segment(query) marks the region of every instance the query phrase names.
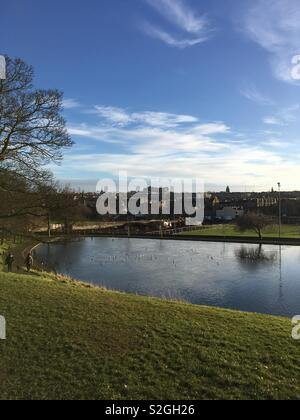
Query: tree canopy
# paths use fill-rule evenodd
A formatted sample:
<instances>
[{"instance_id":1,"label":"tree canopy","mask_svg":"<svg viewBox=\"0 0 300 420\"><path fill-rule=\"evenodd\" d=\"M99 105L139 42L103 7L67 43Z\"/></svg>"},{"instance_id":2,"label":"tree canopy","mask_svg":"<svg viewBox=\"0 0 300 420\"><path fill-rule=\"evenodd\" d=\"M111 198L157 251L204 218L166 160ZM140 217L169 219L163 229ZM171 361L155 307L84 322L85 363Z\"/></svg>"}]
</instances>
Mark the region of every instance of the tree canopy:
<instances>
[{"instance_id":1,"label":"tree canopy","mask_svg":"<svg viewBox=\"0 0 300 420\"><path fill-rule=\"evenodd\" d=\"M238 227L241 231L244 231L251 230L256 232L260 239L262 239L262 235L263 229L264 229L272 223L272 221L266 216L262 214L250 213L248 213L238 218L236 222Z\"/></svg>"},{"instance_id":2,"label":"tree canopy","mask_svg":"<svg viewBox=\"0 0 300 420\"><path fill-rule=\"evenodd\" d=\"M30 229L42 218L48 214L45 203L49 202L49 198L45 196L45 191L51 192L51 198L54 190L59 196L60 192L53 180L53 176L47 169L47 164L60 161L63 156L63 151L73 144L68 134L65 121L62 115L63 94L56 90L46 90L36 89L33 84L34 71L32 67L19 58L15 59L6 56L6 79L0 81L0 228L2 232L21 233ZM62 196L60 201L65 201L65 196Z\"/></svg>"},{"instance_id":3,"label":"tree canopy","mask_svg":"<svg viewBox=\"0 0 300 420\"><path fill-rule=\"evenodd\" d=\"M20 59L12 59L6 56L6 79L0 81L0 164L13 166L13 170L28 171L36 174L44 164L60 161L63 149L71 146L72 142L68 134L65 121L62 115L62 106L63 94L56 90L38 90L33 87L33 68Z\"/></svg>"}]
</instances>

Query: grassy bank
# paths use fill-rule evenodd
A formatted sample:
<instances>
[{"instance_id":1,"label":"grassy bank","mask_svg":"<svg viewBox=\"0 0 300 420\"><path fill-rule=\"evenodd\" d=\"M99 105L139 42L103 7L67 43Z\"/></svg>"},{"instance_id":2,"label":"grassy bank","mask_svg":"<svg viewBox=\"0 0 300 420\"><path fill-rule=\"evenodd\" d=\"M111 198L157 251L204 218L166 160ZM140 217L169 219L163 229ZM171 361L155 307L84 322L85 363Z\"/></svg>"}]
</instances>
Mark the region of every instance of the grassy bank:
<instances>
[{"instance_id":1,"label":"grassy bank","mask_svg":"<svg viewBox=\"0 0 300 420\"><path fill-rule=\"evenodd\" d=\"M228 237L249 237L258 238L257 234L253 231L249 230L249 231L242 232L233 224L228 224L226 225L219 225L207 226L195 231L189 232L184 232L183 236L189 236L193 237L197 236ZM282 238L291 239L300 239L300 226L290 225L282 225ZM277 239L279 234L278 226L270 226L263 231L263 238L272 238Z\"/></svg>"},{"instance_id":2,"label":"grassy bank","mask_svg":"<svg viewBox=\"0 0 300 420\"><path fill-rule=\"evenodd\" d=\"M249 398L253 399L300 398L300 366L299 357L300 343L291 340L291 322L286 319L214 309L133 296L105 291L74 283L48 275L37 274L30 276L0 273L0 314L6 316L8 337L6 341L0 341L0 399L30 398L54 399L79 398L106 399L176 399L180 398L199 399Z\"/></svg>"}]
</instances>

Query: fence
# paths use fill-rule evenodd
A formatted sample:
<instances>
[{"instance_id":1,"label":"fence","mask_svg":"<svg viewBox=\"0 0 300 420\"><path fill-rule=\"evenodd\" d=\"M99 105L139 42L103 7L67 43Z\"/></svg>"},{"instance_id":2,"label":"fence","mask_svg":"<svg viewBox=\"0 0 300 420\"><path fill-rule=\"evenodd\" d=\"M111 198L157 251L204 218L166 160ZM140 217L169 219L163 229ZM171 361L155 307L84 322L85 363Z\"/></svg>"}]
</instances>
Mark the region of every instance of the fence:
<instances>
[{"instance_id":1,"label":"fence","mask_svg":"<svg viewBox=\"0 0 300 420\"><path fill-rule=\"evenodd\" d=\"M171 236L176 235L182 233L188 232L199 231L199 229L206 229L201 226L191 226L187 227L177 228L172 229L155 231L153 232L149 232L148 235L155 236Z\"/></svg>"}]
</instances>

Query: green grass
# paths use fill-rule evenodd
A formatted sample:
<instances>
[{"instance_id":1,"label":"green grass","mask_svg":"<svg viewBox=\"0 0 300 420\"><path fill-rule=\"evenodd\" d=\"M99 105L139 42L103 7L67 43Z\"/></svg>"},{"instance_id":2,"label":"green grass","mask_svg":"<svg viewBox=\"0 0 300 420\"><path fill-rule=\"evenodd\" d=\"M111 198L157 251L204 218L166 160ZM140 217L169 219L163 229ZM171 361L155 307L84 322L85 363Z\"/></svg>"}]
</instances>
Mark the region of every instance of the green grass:
<instances>
[{"instance_id":1,"label":"green grass","mask_svg":"<svg viewBox=\"0 0 300 420\"><path fill-rule=\"evenodd\" d=\"M248 231L242 232L233 224L227 224L225 225L217 225L207 226L201 229L194 231L190 232L186 232L182 235L195 236L204 236L241 237L259 237L255 232L250 230ZM291 238L300 239L300 226L290 225L282 225L282 238ZM278 238L279 233L279 229L277 225L271 226L265 229L263 233L263 237L268 238Z\"/></svg>"},{"instance_id":2,"label":"green grass","mask_svg":"<svg viewBox=\"0 0 300 420\"><path fill-rule=\"evenodd\" d=\"M300 343L291 340L291 322L287 319L222 310L110 292L86 286L49 275L35 274L31 276L0 273L0 314L7 318L7 341L0 341L0 399L234 399L295 399L300 397Z\"/></svg>"}]
</instances>

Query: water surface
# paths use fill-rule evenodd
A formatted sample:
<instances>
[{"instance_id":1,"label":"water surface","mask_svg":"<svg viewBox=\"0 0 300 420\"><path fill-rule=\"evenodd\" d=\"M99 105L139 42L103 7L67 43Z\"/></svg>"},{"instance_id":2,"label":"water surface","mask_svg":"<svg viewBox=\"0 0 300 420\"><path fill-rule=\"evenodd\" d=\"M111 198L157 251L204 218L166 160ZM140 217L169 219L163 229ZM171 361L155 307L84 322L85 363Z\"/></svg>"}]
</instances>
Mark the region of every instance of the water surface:
<instances>
[{"instance_id":1,"label":"water surface","mask_svg":"<svg viewBox=\"0 0 300 420\"><path fill-rule=\"evenodd\" d=\"M116 290L145 295L180 299L193 303L277 315L292 316L300 314L300 247L265 245L261 247L257 245L245 245L225 243L177 241L166 241L133 239L87 238L82 240L60 244L42 245L35 251L37 257L49 267L60 273L86 282Z\"/></svg>"}]
</instances>

